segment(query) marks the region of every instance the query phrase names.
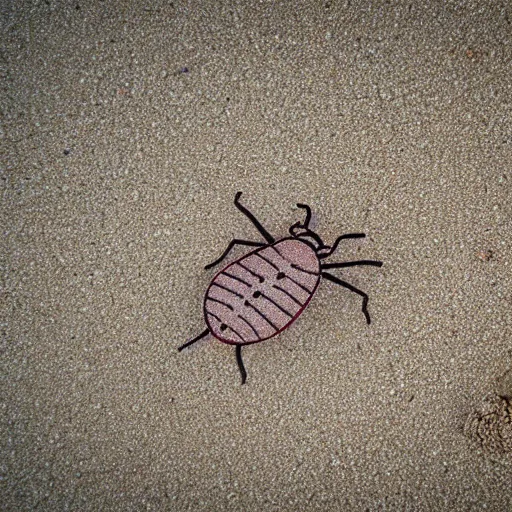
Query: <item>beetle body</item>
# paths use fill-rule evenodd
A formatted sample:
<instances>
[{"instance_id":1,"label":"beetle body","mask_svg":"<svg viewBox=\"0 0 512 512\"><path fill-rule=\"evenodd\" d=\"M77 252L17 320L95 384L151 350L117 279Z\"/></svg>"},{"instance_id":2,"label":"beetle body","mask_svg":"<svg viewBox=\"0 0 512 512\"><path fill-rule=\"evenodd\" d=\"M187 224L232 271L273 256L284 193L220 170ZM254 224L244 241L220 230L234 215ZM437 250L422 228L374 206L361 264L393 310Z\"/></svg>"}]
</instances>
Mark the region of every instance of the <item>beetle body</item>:
<instances>
[{"instance_id":1,"label":"beetle body","mask_svg":"<svg viewBox=\"0 0 512 512\"><path fill-rule=\"evenodd\" d=\"M326 263L321 262L332 255L342 240L366 237L361 233L352 233L339 236L332 246L326 245L319 236L309 228L311 213L309 206L298 203L298 207L307 210L305 222L297 222L289 228L290 237L276 241L249 210L239 202L241 192L237 192L234 204L252 223L267 242L233 239L219 258L204 268L210 269L222 261L236 244L258 248L228 265L214 276L206 292L203 305L204 316L207 328L195 338L179 347L180 351L210 334L223 343L235 346L236 358L244 385L247 376L241 354L242 346L256 343L272 338L288 327L299 317L311 300L318 287L322 277L363 297L362 311L369 325L370 317L367 309L368 295L350 284L329 273L326 269L336 269L361 265L382 266L382 262L372 260Z\"/></svg>"},{"instance_id":2,"label":"beetle body","mask_svg":"<svg viewBox=\"0 0 512 512\"><path fill-rule=\"evenodd\" d=\"M213 336L224 343L245 345L262 341L273 337L291 325L305 309L313 296L320 281L320 262L313 248L303 241L291 238L287 238L265 247L259 248L229 265L214 277L206 293L204 303L204 312L205 320Z\"/></svg>"}]
</instances>

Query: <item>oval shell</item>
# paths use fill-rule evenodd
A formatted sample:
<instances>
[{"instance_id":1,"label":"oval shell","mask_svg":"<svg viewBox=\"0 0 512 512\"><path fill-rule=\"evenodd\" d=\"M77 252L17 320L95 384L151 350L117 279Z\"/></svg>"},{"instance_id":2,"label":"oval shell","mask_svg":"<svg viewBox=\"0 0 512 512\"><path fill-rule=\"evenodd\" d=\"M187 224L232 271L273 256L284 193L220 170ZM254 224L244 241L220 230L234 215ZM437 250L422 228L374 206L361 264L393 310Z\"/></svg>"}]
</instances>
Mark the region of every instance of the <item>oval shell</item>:
<instances>
[{"instance_id":1,"label":"oval shell","mask_svg":"<svg viewBox=\"0 0 512 512\"><path fill-rule=\"evenodd\" d=\"M217 339L225 343L240 345L260 342L276 335L285 329L298 318L313 296L320 281L320 262L313 248L301 240L289 238L278 241L274 244L257 249L227 266L214 277L206 293L204 301L204 317L210 331Z\"/></svg>"}]
</instances>

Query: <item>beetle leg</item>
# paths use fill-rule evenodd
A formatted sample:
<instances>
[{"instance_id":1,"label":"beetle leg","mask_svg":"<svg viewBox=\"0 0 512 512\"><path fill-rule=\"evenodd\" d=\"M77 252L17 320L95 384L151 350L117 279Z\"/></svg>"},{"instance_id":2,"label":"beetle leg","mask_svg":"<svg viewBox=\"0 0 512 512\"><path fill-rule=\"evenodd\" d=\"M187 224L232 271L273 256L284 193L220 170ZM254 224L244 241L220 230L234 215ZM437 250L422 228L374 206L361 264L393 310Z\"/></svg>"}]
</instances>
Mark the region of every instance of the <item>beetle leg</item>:
<instances>
[{"instance_id":1,"label":"beetle leg","mask_svg":"<svg viewBox=\"0 0 512 512\"><path fill-rule=\"evenodd\" d=\"M338 246L341 241L346 239L363 238L366 236L364 233L354 233L352 234L345 234L338 237L331 248L330 248L328 252L324 253L319 253L318 257L321 259L327 258L329 256L334 253Z\"/></svg>"},{"instance_id":2,"label":"beetle leg","mask_svg":"<svg viewBox=\"0 0 512 512\"><path fill-rule=\"evenodd\" d=\"M262 242L247 241L238 239L233 239L229 244L227 248L224 252L218 259L211 263L205 266L206 271L207 270L213 267L222 261L228 254L235 245L240 245L255 246L259 247L267 245Z\"/></svg>"},{"instance_id":3,"label":"beetle leg","mask_svg":"<svg viewBox=\"0 0 512 512\"><path fill-rule=\"evenodd\" d=\"M209 329L207 329L204 331L195 338L192 340L184 344L178 348L178 351L182 351L185 348L191 345L204 337L210 333Z\"/></svg>"},{"instance_id":4,"label":"beetle leg","mask_svg":"<svg viewBox=\"0 0 512 512\"><path fill-rule=\"evenodd\" d=\"M274 237L267 231L250 211L245 207L239 203L239 199L243 192L238 192L235 196L234 204L238 209L248 217L256 228L265 239L268 244L273 244L275 241Z\"/></svg>"},{"instance_id":5,"label":"beetle leg","mask_svg":"<svg viewBox=\"0 0 512 512\"><path fill-rule=\"evenodd\" d=\"M384 264L380 261L368 260L361 260L359 261L342 262L336 263L330 263L322 264L321 267L322 269L337 268L344 268L354 266L362 265L366 265L380 267Z\"/></svg>"},{"instance_id":6,"label":"beetle leg","mask_svg":"<svg viewBox=\"0 0 512 512\"><path fill-rule=\"evenodd\" d=\"M247 375L243 362L241 354L241 350L242 346L240 345L236 345L236 357L242 380L242 386L246 381Z\"/></svg>"},{"instance_id":7,"label":"beetle leg","mask_svg":"<svg viewBox=\"0 0 512 512\"><path fill-rule=\"evenodd\" d=\"M342 286L355 293L363 297L362 311L366 318L367 324L370 324L371 322L369 314L367 310L367 306L369 299L368 295L364 292L358 289L346 282L341 280L334 276L326 272L322 272L321 275L327 279L337 284Z\"/></svg>"}]
</instances>

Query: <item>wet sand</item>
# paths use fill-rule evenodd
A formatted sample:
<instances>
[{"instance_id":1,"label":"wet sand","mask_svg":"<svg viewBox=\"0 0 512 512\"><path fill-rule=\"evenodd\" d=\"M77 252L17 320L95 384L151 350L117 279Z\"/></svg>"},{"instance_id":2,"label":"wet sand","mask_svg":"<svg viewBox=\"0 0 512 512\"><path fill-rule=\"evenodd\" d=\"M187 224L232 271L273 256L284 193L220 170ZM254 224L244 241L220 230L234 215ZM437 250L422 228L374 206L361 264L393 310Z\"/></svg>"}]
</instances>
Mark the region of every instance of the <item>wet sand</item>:
<instances>
[{"instance_id":1,"label":"wet sand","mask_svg":"<svg viewBox=\"0 0 512 512\"><path fill-rule=\"evenodd\" d=\"M362 510L512 510L511 384L512 352L512 104L512 8L487 2L411 4L330 1L287 4L280 2L5 2L2 8L1 258L2 264L2 331L1 510L323 511ZM313 211L313 228L329 245L342 233L366 232L367 238L342 242L333 261L382 259L384 267L356 267L331 271L369 295L370 326L366 325L359 296L324 279L303 316L276 338L242 349L248 380L242 387L233 348L207 337L181 353L176 349L205 329L201 300L216 270L204 270L234 239L263 240L232 202L240 190L243 203L277 239L305 214L295 203L308 203ZM237 248L229 262L248 251Z\"/></svg>"}]
</instances>

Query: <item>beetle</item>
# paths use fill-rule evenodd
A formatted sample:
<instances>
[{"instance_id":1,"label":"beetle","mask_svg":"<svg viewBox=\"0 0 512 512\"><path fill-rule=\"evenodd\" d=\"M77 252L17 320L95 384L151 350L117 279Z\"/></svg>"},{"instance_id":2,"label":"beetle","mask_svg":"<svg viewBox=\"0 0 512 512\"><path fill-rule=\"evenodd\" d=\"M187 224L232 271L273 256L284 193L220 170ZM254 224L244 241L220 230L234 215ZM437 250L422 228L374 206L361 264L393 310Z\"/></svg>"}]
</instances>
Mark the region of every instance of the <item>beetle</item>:
<instances>
[{"instance_id":1,"label":"beetle","mask_svg":"<svg viewBox=\"0 0 512 512\"><path fill-rule=\"evenodd\" d=\"M235 353L243 385L246 381L247 375L243 362L241 351L243 346L260 342L275 336L291 325L301 314L310 302L319 285L322 277L363 297L362 308L367 324L372 323L367 309L369 298L365 292L331 274L326 270L363 265L381 267L384 262L371 260L326 263L322 262L335 252L340 242L347 239L365 238L365 233L352 233L339 236L332 246L326 245L319 236L309 228L312 213L309 205L298 203L297 207L307 211L304 223L298 221L289 228L290 236L276 241L249 210L239 202L242 192L235 194L234 204L252 223L267 242L262 242L238 239L233 239L224 252L217 260L205 266L206 270L214 267L226 258L233 247L240 245L258 248L228 265L214 276L205 294L203 305L203 312L207 328L195 338L179 347L179 352L210 334L221 342L235 346Z\"/></svg>"}]
</instances>

